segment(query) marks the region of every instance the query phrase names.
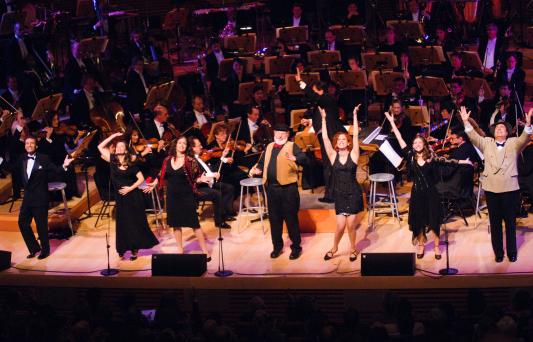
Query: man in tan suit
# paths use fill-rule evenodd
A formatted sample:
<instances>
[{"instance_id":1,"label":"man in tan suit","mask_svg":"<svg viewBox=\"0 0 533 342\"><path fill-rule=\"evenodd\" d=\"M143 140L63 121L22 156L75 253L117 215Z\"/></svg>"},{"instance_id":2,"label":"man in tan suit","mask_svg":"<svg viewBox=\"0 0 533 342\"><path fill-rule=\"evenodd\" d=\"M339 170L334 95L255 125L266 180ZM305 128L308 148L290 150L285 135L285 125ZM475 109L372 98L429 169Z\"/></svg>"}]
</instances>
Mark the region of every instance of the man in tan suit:
<instances>
[{"instance_id":1,"label":"man in tan suit","mask_svg":"<svg viewBox=\"0 0 533 342\"><path fill-rule=\"evenodd\" d=\"M288 141L289 133L289 127L284 124L279 124L274 127L274 142L267 146L263 156L255 167L251 169L249 175L251 176L258 175L262 173L263 183L266 187L268 206L268 211L271 228L271 234L273 246L273 250L270 254L271 258L276 258L282 253L283 247L282 231L284 222L286 223L289 236L292 242L291 249L290 260L298 259L301 254L301 237L299 227L298 215L300 200L297 182L298 178L298 164L305 164L307 161L307 157L296 144Z\"/></svg>"},{"instance_id":2,"label":"man in tan suit","mask_svg":"<svg viewBox=\"0 0 533 342\"><path fill-rule=\"evenodd\" d=\"M515 262L517 258L516 235L516 211L519 199L519 187L518 180L517 159L521 151L529 141L529 137L533 132L531 124L531 118L533 114L533 108L529 110L526 119L526 125L522 133L519 137L508 138L512 130L508 123L501 121L494 124L491 128L494 138L488 137L482 137L476 132L468 121L470 114L465 107L461 107L460 115L465 125L465 131L473 144L483 153L485 161L485 167L482 174L483 179L482 186L485 192L491 230L491 239L496 262L502 262L504 258L502 221L505 221L507 253L510 262Z\"/></svg>"}]
</instances>

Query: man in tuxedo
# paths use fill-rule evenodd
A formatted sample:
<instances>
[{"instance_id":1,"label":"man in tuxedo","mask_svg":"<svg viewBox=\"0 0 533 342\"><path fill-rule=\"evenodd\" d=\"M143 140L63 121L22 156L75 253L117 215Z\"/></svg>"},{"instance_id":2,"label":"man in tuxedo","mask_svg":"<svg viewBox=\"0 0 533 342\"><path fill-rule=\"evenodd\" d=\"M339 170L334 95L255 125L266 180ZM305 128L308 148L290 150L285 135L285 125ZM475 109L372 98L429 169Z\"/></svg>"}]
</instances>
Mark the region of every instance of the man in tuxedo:
<instances>
[{"instance_id":1,"label":"man in tuxedo","mask_svg":"<svg viewBox=\"0 0 533 342\"><path fill-rule=\"evenodd\" d=\"M75 96L75 90L82 88L82 81L83 75L88 73L93 75L93 78L96 74L96 70L94 66L91 61L87 59L83 59L80 52L80 46L79 42L73 42L71 45L71 56L65 67L64 72L64 96L67 101L72 101Z\"/></svg>"},{"instance_id":2,"label":"man in tuxedo","mask_svg":"<svg viewBox=\"0 0 533 342\"><path fill-rule=\"evenodd\" d=\"M322 119L318 107L323 108L326 112L328 135L332 137L339 132L347 132L339 118L339 107L336 99L326 92L326 83L319 81L310 86L302 81L299 70L298 69L295 79L299 84L300 88L304 90L306 97L316 105L312 113L311 120L307 118L302 119L302 125L307 126L312 125L318 137L320 143L322 155L327 155L325 150L321 132L322 128ZM332 172L331 164L325 161L324 166L324 174L325 192L324 197L318 200L326 203L333 203Z\"/></svg>"},{"instance_id":3,"label":"man in tuxedo","mask_svg":"<svg viewBox=\"0 0 533 342\"><path fill-rule=\"evenodd\" d=\"M23 32L23 24L19 22L15 22L13 29L14 36L8 41L7 46L5 50L5 54L6 68L11 72L16 74L20 74L24 71L28 69L27 59L32 52L32 48L29 39L24 37Z\"/></svg>"},{"instance_id":4,"label":"man in tuxedo","mask_svg":"<svg viewBox=\"0 0 533 342\"><path fill-rule=\"evenodd\" d=\"M197 199L201 201L205 200L212 201L213 206L215 226L221 228L228 229L232 227L225 221L233 221L235 220L234 216L236 215L233 209L234 193L234 187L230 184L219 181L221 175L217 172L213 172L212 166L202 160L200 156L203 147L199 139L192 137L188 139L193 154L203 172L212 181L208 184L199 184Z\"/></svg>"},{"instance_id":5,"label":"man in tuxedo","mask_svg":"<svg viewBox=\"0 0 533 342\"><path fill-rule=\"evenodd\" d=\"M305 26L309 24L303 15L303 9L301 4L295 3L292 7L291 11L292 15L291 17L286 24L289 26L296 27Z\"/></svg>"},{"instance_id":6,"label":"man in tuxedo","mask_svg":"<svg viewBox=\"0 0 533 342\"><path fill-rule=\"evenodd\" d=\"M24 191L24 195L20 210L18 221L18 225L29 252L28 258L33 258L40 251L38 259L43 259L49 256L50 250L48 235L48 208L49 200L48 185L49 179L53 173L57 174L63 171L66 171L73 159L66 156L62 169L53 164L46 155L36 153L37 142L36 138L30 136L25 139L25 149L26 153L20 157L15 165L14 173L20 174ZM35 220L40 243L36 240L31 227L31 220Z\"/></svg>"},{"instance_id":7,"label":"man in tuxedo","mask_svg":"<svg viewBox=\"0 0 533 342\"><path fill-rule=\"evenodd\" d=\"M85 74L82 79L81 83L82 89L76 93L71 106L70 115L70 123L78 126L78 127L91 125L90 114L91 111L102 102L101 95L96 90L96 81L93 76L89 74Z\"/></svg>"},{"instance_id":8,"label":"man in tuxedo","mask_svg":"<svg viewBox=\"0 0 533 342\"><path fill-rule=\"evenodd\" d=\"M167 142L163 139L166 132L169 131L169 124L167 123L169 116L168 108L161 104L159 104L153 108L154 116L154 120L146 120L144 127L144 137L149 140L154 138L158 140L158 146L156 150L152 150L152 158L149 158L149 167L151 176L156 176L161 168L164 159L166 155L165 146Z\"/></svg>"},{"instance_id":9,"label":"man in tuxedo","mask_svg":"<svg viewBox=\"0 0 533 342\"><path fill-rule=\"evenodd\" d=\"M428 14L423 10L420 7L418 0L410 0L408 3L408 10L406 14L405 12L404 19L406 20L420 22L427 22L430 18Z\"/></svg>"},{"instance_id":10,"label":"man in tuxedo","mask_svg":"<svg viewBox=\"0 0 533 342\"><path fill-rule=\"evenodd\" d=\"M509 53L506 59L505 67L499 72L497 82L499 84L508 83L511 91L516 91L516 95L519 97L520 103L524 103L524 99L525 81L526 76L524 70L520 68L517 64L518 60L517 55L513 53ZM515 94L512 94L513 101L516 101L516 97Z\"/></svg>"},{"instance_id":11,"label":"man in tuxedo","mask_svg":"<svg viewBox=\"0 0 533 342\"><path fill-rule=\"evenodd\" d=\"M509 138L511 131L510 125L505 122L498 122L491 127L493 137L482 137L476 132L468 121L470 114L463 105L460 110L461 118L465 127L465 131L473 144L482 152L485 158L485 165L482 175L482 187L485 192L490 224L492 246L497 264L502 262L504 257L502 221L505 221L507 255L510 262L515 262L517 258L516 233L516 214L519 203L519 190L517 160L521 151L530 140L533 130L531 119L533 115L533 108L531 108L526 116L526 125L520 137Z\"/></svg>"},{"instance_id":12,"label":"man in tuxedo","mask_svg":"<svg viewBox=\"0 0 533 342\"><path fill-rule=\"evenodd\" d=\"M183 119L183 124L182 131L189 130L184 134L188 137L193 136L200 140L201 144L206 147L207 143L206 137L204 134L205 133L209 134L212 118L210 114L206 110L204 106L204 102L203 97L199 95L194 95L192 102L192 111L186 112Z\"/></svg>"},{"instance_id":13,"label":"man in tuxedo","mask_svg":"<svg viewBox=\"0 0 533 342\"><path fill-rule=\"evenodd\" d=\"M487 25L486 30L487 36L482 38L478 47L478 53L480 58L482 62L483 68L484 73L492 76L507 49L507 43L504 38L498 37L498 28L496 24L492 23Z\"/></svg>"},{"instance_id":14,"label":"man in tuxedo","mask_svg":"<svg viewBox=\"0 0 533 342\"><path fill-rule=\"evenodd\" d=\"M129 61L136 57L144 61L150 62L158 60L158 55L157 51L154 46L145 41L141 32L137 30L133 30L130 35L130 39L127 50L129 59Z\"/></svg>"},{"instance_id":15,"label":"man in tuxedo","mask_svg":"<svg viewBox=\"0 0 533 342\"><path fill-rule=\"evenodd\" d=\"M11 74L7 76L7 80L6 84L7 86L6 90L2 93L2 97L9 102L11 106L8 105L2 101L0 107L7 110L12 111L12 107L21 109L25 117L31 117L36 104L35 96L30 88L24 88L19 86L18 78L15 74Z\"/></svg>"},{"instance_id":16,"label":"man in tuxedo","mask_svg":"<svg viewBox=\"0 0 533 342\"><path fill-rule=\"evenodd\" d=\"M126 83L127 102L129 111L134 114L141 114L143 111L149 89L149 84L144 72L144 63L141 57L134 57L132 60L130 69L127 76Z\"/></svg>"},{"instance_id":17,"label":"man in tuxedo","mask_svg":"<svg viewBox=\"0 0 533 342\"><path fill-rule=\"evenodd\" d=\"M218 78L219 68L220 63L225 59L225 55L221 47L219 40L213 40L211 43L211 50L206 56L206 77L209 82L214 82Z\"/></svg>"}]
</instances>

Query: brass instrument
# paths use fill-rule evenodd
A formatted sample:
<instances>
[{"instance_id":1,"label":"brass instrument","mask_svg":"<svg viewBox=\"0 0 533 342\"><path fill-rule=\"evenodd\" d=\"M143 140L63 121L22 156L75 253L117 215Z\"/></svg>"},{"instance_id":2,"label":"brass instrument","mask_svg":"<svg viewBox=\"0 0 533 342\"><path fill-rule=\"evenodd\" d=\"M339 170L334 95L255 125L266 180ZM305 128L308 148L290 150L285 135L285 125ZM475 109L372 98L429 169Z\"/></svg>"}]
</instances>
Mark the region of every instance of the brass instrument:
<instances>
[{"instance_id":1,"label":"brass instrument","mask_svg":"<svg viewBox=\"0 0 533 342\"><path fill-rule=\"evenodd\" d=\"M9 115L6 115L3 120L0 126L0 137L3 137L9 130L12 126L14 121L16 120L17 112L9 112Z\"/></svg>"},{"instance_id":2,"label":"brass instrument","mask_svg":"<svg viewBox=\"0 0 533 342\"><path fill-rule=\"evenodd\" d=\"M91 110L90 115L91 122L96 126L100 128L104 137L116 132L126 132L126 126L124 122L124 110L121 105L115 102L111 102L104 105L100 105L96 106Z\"/></svg>"}]
</instances>

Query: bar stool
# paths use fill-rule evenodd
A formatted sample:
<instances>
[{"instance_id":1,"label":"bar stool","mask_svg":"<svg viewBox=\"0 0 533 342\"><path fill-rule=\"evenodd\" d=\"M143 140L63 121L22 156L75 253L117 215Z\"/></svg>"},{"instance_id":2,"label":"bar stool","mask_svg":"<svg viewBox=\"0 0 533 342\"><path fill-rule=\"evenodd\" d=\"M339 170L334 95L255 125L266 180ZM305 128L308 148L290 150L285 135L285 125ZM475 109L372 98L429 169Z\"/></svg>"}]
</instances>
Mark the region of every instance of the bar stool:
<instances>
[{"instance_id":1,"label":"bar stool","mask_svg":"<svg viewBox=\"0 0 533 342\"><path fill-rule=\"evenodd\" d=\"M478 185L477 198L475 211L474 216L475 214L475 221L474 226L476 230L478 226L478 216L481 217L481 210L485 209L488 206L484 205L480 205L481 199L482 185L483 177L480 175L478 179ZM490 235L490 221L489 219L488 228L488 232Z\"/></svg>"},{"instance_id":2,"label":"bar stool","mask_svg":"<svg viewBox=\"0 0 533 342\"><path fill-rule=\"evenodd\" d=\"M158 190L156 185L150 192L152 203L152 208L146 208L145 211L148 214L153 214L155 217L156 226L159 232L160 231L165 228L162 217L163 210L161 204L159 197ZM143 192L148 186L145 180L138 188Z\"/></svg>"},{"instance_id":3,"label":"bar stool","mask_svg":"<svg viewBox=\"0 0 533 342\"><path fill-rule=\"evenodd\" d=\"M71 231L72 236L74 236L74 232L71 217L69 207L68 209L68 204L65 193L66 183L62 182L51 182L49 183L48 184L48 191L50 192L59 191L61 192L64 208L65 214L67 215L68 225Z\"/></svg>"},{"instance_id":4,"label":"bar stool","mask_svg":"<svg viewBox=\"0 0 533 342\"><path fill-rule=\"evenodd\" d=\"M240 181L241 188L240 191L240 196L239 211L237 225L238 229L238 233L240 233L241 218L243 213L249 213L253 209L258 211L261 223L263 234L266 234L266 230L264 224L263 215L267 208L262 204L261 199L262 194L266 197L266 192L262 182L262 178L248 178ZM246 189L246 195L250 194L249 193L249 189L255 187L258 201L258 206L248 207L243 207L243 197L244 189Z\"/></svg>"},{"instance_id":5,"label":"bar stool","mask_svg":"<svg viewBox=\"0 0 533 342\"><path fill-rule=\"evenodd\" d=\"M369 214L368 219L368 223L372 230L374 229L374 223L376 214L388 212L390 210L391 214L396 218L401 226L400 218L399 214L397 201L393 182L394 178L394 174L384 173L377 173L369 175L370 185L370 192L368 208ZM376 200L376 188L378 183L387 183L388 185L389 209L379 208L377 211Z\"/></svg>"}]
</instances>

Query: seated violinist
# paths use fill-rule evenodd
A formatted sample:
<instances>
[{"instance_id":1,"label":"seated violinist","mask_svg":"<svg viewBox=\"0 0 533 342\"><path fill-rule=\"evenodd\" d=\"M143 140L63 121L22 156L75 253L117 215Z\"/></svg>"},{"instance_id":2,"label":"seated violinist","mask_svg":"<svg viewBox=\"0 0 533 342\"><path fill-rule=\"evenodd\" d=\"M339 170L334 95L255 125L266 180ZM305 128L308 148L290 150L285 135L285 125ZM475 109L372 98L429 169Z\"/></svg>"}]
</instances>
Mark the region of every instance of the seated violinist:
<instances>
[{"instance_id":1,"label":"seated violinist","mask_svg":"<svg viewBox=\"0 0 533 342\"><path fill-rule=\"evenodd\" d=\"M209 183L203 183L199 184L197 198L200 202L204 200L212 201L213 206L215 226L226 229L231 227L225 221L235 221L236 214L233 209L234 193L233 185L219 181L221 175L217 172L214 172L212 166L204 161L202 155L202 145L198 138L193 137L189 137L189 144L192 156L197 160L201 170L209 181Z\"/></svg>"},{"instance_id":2,"label":"seated violinist","mask_svg":"<svg viewBox=\"0 0 533 342\"><path fill-rule=\"evenodd\" d=\"M236 150L235 149L236 147L229 134L229 128L224 125L217 125L214 130L214 135L215 139L207 146L207 150L211 152L211 158L206 161L212 166L212 169L220 173L220 181L233 185L236 193L240 188L240 180L247 178L247 174L238 167L236 162L234 162Z\"/></svg>"},{"instance_id":3,"label":"seated violinist","mask_svg":"<svg viewBox=\"0 0 533 342\"><path fill-rule=\"evenodd\" d=\"M193 97L192 104L192 111L186 112L184 116L182 130L187 137L192 136L200 140L200 141L204 147L207 143L206 140L211 130L212 116L204 106L204 100L202 96L198 95Z\"/></svg>"},{"instance_id":4,"label":"seated violinist","mask_svg":"<svg viewBox=\"0 0 533 342\"><path fill-rule=\"evenodd\" d=\"M251 106L247 112L246 119L242 121L242 125L237 138L237 141L241 141L245 143L244 156L239 160L239 164L250 167L256 163L259 156L258 152L267 144L272 141L272 133L269 121L265 119L260 120L260 111L258 107Z\"/></svg>"},{"instance_id":5,"label":"seated violinist","mask_svg":"<svg viewBox=\"0 0 533 342\"><path fill-rule=\"evenodd\" d=\"M150 170L149 166L152 155L152 147L157 147L159 143L152 143L145 141L142 138L140 133L137 128L132 128L124 135L126 136L127 148L133 160L135 160L140 170L146 178L150 175Z\"/></svg>"},{"instance_id":6,"label":"seated violinist","mask_svg":"<svg viewBox=\"0 0 533 342\"><path fill-rule=\"evenodd\" d=\"M165 146L172 136L171 127L167 122L169 115L167 107L161 104L157 104L153 110L155 119L146 121L144 129L144 136L147 140L152 141L157 143L157 148L152 150L153 155L149 162L150 168L150 176L155 176L159 171L166 154L165 150Z\"/></svg>"}]
</instances>

